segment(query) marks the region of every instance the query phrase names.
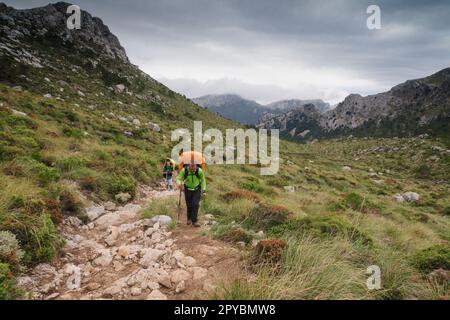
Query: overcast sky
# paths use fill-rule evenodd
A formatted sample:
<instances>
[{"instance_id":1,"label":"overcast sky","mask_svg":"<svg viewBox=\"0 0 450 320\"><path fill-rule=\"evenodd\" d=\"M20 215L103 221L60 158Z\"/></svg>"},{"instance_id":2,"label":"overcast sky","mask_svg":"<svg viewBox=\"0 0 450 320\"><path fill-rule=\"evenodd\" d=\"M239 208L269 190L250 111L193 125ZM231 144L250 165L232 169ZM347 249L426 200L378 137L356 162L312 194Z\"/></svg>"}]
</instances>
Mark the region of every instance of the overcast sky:
<instances>
[{"instance_id":1,"label":"overcast sky","mask_svg":"<svg viewBox=\"0 0 450 320\"><path fill-rule=\"evenodd\" d=\"M332 103L337 103L350 93L371 94L388 90L393 86L408 79L419 78L450 66L450 1L423 1L401 0L390 1L342 0L160 0L80 0L74 3L93 15L101 18L119 38L131 61L153 77L161 81L173 89L190 97L218 93L236 93L263 103L288 98L320 98ZM366 25L367 15L366 10L371 3L381 7L381 30L369 30ZM45 5L50 1L32 0L6 0L6 4L19 8L27 8Z\"/></svg>"}]
</instances>

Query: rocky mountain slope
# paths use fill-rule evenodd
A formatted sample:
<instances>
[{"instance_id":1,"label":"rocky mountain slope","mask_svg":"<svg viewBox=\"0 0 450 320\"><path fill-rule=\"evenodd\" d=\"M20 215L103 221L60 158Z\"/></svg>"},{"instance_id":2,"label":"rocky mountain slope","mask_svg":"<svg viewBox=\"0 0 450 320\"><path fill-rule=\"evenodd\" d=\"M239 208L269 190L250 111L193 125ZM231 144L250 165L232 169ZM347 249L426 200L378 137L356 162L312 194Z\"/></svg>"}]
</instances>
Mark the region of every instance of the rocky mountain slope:
<instances>
[{"instance_id":1,"label":"rocky mountain slope","mask_svg":"<svg viewBox=\"0 0 450 320\"><path fill-rule=\"evenodd\" d=\"M322 113L330 109L330 104L323 101L323 100L319 99L303 100L295 99L292 99L288 100L283 100L274 102L267 105L265 106L271 109L273 109L277 111L289 111L298 108L300 108L305 105L310 104L314 105L318 110L318 111Z\"/></svg>"},{"instance_id":2,"label":"rocky mountain slope","mask_svg":"<svg viewBox=\"0 0 450 320\"><path fill-rule=\"evenodd\" d=\"M302 107L307 104L314 104L322 113L329 108L329 104L319 99L313 100L300 100L296 99L279 101L264 105L260 104L255 101L246 99L234 94L224 94L222 95L208 95L192 99L196 103L208 109L221 115L226 118L236 121L243 124L254 125L259 121L262 116L267 117L277 115L281 113Z\"/></svg>"},{"instance_id":3,"label":"rocky mountain slope","mask_svg":"<svg viewBox=\"0 0 450 320\"><path fill-rule=\"evenodd\" d=\"M226 118L245 124L255 124L261 115L269 110L263 107L255 101L245 99L237 95L231 94L224 95L208 95L192 99L192 101L212 112L215 112Z\"/></svg>"},{"instance_id":4,"label":"rocky mountain slope","mask_svg":"<svg viewBox=\"0 0 450 320\"><path fill-rule=\"evenodd\" d=\"M301 140L322 137L329 137L352 134L362 136L410 136L422 133L443 134L448 134L450 119L450 67L425 78L407 81L394 87L387 92L363 97L357 94L350 95L335 108L317 117L317 113L310 114L301 112L289 112L285 114L262 118L258 123L258 127L271 128L280 128L285 135ZM301 133L310 132L307 136Z\"/></svg>"},{"instance_id":5,"label":"rocky mountain slope","mask_svg":"<svg viewBox=\"0 0 450 320\"><path fill-rule=\"evenodd\" d=\"M16 10L0 2L0 32L6 37L14 41L33 40L34 44L38 42L42 45L49 44L55 44L52 40L58 39L59 45L68 47L75 53L83 53L89 51L92 53L99 53L106 57L113 58L117 58L125 62L129 62L124 49L120 44L116 36L112 34L107 26L103 24L102 20L96 17L92 17L88 12L82 12L82 28L75 31L68 30L66 23L68 16L66 13L67 8L70 4L62 2L58 2L44 7L25 10Z\"/></svg>"}]
</instances>

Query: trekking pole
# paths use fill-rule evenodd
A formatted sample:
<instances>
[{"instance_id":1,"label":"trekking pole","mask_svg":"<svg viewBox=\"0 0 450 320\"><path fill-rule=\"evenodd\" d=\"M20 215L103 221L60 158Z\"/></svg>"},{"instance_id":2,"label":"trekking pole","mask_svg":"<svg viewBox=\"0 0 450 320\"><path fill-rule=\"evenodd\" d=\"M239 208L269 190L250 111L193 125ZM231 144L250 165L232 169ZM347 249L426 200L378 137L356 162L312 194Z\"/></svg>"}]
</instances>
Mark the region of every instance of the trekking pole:
<instances>
[{"instance_id":1,"label":"trekking pole","mask_svg":"<svg viewBox=\"0 0 450 320\"><path fill-rule=\"evenodd\" d=\"M179 198L178 205L177 220L177 225L180 221L181 205L181 198L182 188L182 184L180 187Z\"/></svg>"}]
</instances>

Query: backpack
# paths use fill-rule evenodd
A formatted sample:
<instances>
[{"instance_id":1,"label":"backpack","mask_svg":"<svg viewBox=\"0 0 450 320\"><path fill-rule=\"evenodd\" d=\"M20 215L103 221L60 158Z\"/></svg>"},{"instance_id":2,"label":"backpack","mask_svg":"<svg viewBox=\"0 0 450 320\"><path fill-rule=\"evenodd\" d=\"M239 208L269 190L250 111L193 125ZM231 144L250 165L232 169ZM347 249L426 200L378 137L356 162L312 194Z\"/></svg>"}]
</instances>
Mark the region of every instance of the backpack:
<instances>
[{"instance_id":1,"label":"backpack","mask_svg":"<svg viewBox=\"0 0 450 320\"><path fill-rule=\"evenodd\" d=\"M189 165L187 164L185 165L184 166L184 177L186 180L189 174ZM197 164L196 165L195 176L199 179L200 179L199 174L199 169L201 165Z\"/></svg>"}]
</instances>

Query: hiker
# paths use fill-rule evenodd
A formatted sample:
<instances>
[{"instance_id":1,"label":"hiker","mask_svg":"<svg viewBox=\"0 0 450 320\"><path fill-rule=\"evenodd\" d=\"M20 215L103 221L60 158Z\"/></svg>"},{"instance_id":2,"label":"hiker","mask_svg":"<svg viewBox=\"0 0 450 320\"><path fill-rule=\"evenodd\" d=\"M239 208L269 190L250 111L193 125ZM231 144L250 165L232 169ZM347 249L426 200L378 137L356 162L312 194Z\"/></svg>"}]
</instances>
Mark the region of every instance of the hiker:
<instances>
[{"instance_id":1,"label":"hiker","mask_svg":"<svg viewBox=\"0 0 450 320\"><path fill-rule=\"evenodd\" d=\"M197 221L199 206L202 193L205 195L206 189L206 182L205 175L201 167L197 165L193 160L191 163L185 165L178 175L177 180L178 185L181 186L184 181L184 188L185 198L187 209L187 224L196 227L200 227Z\"/></svg>"},{"instance_id":2,"label":"hiker","mask_svg":"<svg viewBox=\"0 0 450 320\"><path fill-rule=\"evenodd\" d=\"M163 175L165 179L166 186L166 190L171 191L173 191L173 183L172 179L174 168L172 162L168 159L167 159L163 169Z\"/></svg>"}]
</instances>

